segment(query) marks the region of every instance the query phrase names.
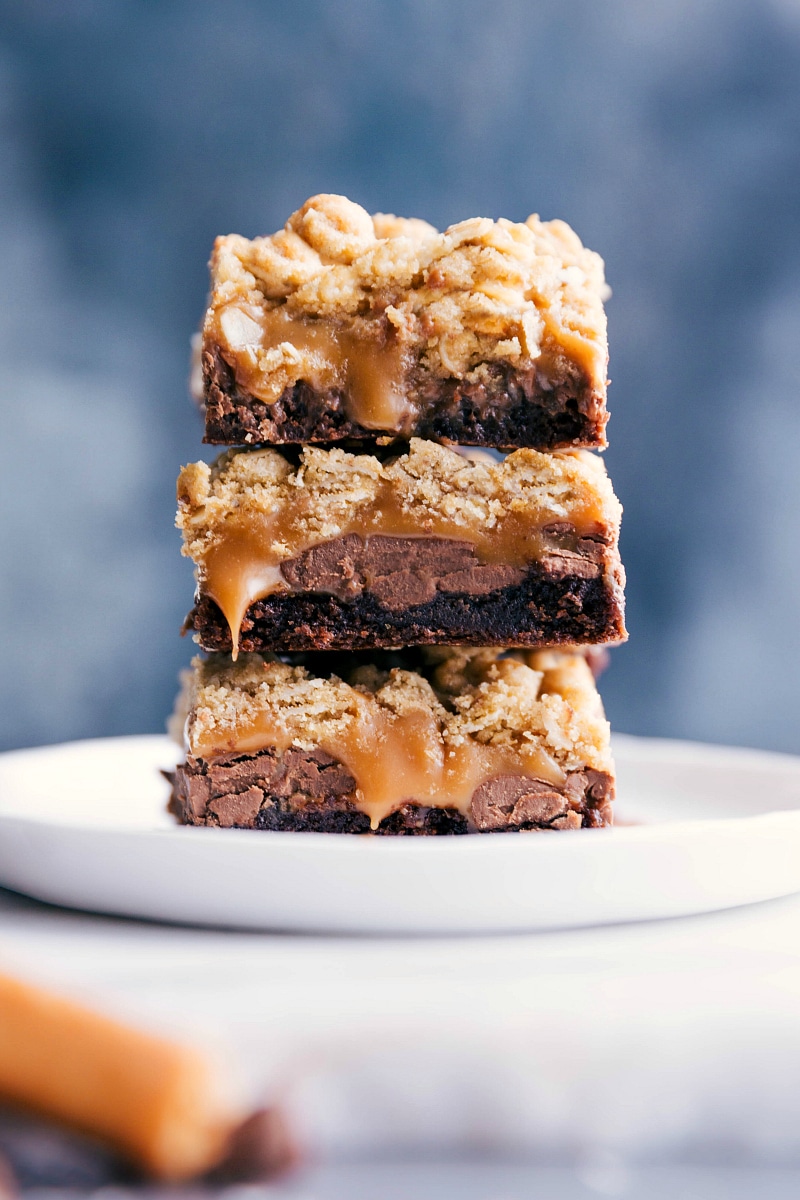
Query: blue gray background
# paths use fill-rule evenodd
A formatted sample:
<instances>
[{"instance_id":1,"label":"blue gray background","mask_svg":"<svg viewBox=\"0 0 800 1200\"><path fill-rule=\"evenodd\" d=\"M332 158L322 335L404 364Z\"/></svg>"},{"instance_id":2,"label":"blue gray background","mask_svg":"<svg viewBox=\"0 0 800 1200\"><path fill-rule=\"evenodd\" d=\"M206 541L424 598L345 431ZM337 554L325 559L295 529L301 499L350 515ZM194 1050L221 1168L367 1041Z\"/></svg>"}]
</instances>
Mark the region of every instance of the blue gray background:
<instances>
[{"instance_id":1,"label":"blue gray background","mask_svg":"<svg viewBox=\"0 0 800 1200\"><path fill-rule=\"evenodd\" d=\"M625 508L623 551L628 570L630 644L617 652L603 688L610 716L618 729L799 750L800 460L800 4L795 0L539 0L297 0L293 3L192 0L6 0L0 4L0 376L3 444L0 741L6 747L161 728L191 645L177 635L194 586L172 525L176 469L202 454L199 420L186 396L187 344L203 308L208 253L215 233L270 233L314 191L342 191L371 209L421 216L441 226L471 215L565 217L605 259L614 294L609 306L612 384L609 467Z\"/></svg>"}]
</instances>

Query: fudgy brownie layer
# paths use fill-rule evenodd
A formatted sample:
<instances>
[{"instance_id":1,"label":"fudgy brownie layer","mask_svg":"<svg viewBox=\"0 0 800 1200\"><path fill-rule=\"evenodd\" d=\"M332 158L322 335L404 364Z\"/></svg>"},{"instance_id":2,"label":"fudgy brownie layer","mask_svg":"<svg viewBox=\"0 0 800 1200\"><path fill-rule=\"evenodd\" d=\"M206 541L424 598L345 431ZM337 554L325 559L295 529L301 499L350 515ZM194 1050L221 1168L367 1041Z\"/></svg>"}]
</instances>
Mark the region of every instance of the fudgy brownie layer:
<instances>
[{"instance_id":1,"label":"fudgy brownie layer","mask_svg":"<svg viewBox=\"0 0 800 1200\"><path fill-rule=\"evenodd\" d=\"M545 451L571 447L596 448L606 446L605 429L607 414L603 398L575 368L559 382L545 381L534 367L522 370L498 364L488 372L489 382L473 383L452 379L427 378L415 391L420 416L403 436L508 450L526 447ZM338 390L318 391L303 381L288 389L271 405L238 388L233 371L217 348L202 353L205 415L205 443L229 445L371 442L382 436L397 438L396 431L367 428L349 419L344 394Z\"/></svg>"},{"instance_id":2,"label":"fudgy brownie layer","mask_svg":"<svg viewBox=\"0 0 800 1200\"><path fill-rule=\"evenodd\" d=\"M391 835L438 835L605 826L612 823L613 779L609 773L590 769L570 772L563 790L540 780L503 774L480 785L473 795L469 817L454 808L431 807L410 799L371 830L369 816L356 805L356 782L344 766L325 752L291 749L281 755L270 749L252 755L230 756L209 762L190 757L169 776L173 788L168 808L181 824L258 830Z\"/></svg>"},{"instance_id":3,"label":"fudgy brownie layer","mask_svg":"<svg viewBox=\"0 0 800 1200\"><path fill-rule=\"evenodd\" d=\"M308 590L275 592L250 606L242 620L239 647L243 651L281 651L371 649L416 645L509 646L592 645L625 638L622 568L614 561L611 570L602 571L596 559L566 554L531 564L521 580L484 593L434 590L432 598L420 603L401 604L392 595L391 578L377 594L367 586L350 597ZM186 622L186 629L194 631L204 650L232 650L230 628L214 600L202 593ZM593 542L597 555L608 554L608 547Z\"/></svg>"}]
</instances>

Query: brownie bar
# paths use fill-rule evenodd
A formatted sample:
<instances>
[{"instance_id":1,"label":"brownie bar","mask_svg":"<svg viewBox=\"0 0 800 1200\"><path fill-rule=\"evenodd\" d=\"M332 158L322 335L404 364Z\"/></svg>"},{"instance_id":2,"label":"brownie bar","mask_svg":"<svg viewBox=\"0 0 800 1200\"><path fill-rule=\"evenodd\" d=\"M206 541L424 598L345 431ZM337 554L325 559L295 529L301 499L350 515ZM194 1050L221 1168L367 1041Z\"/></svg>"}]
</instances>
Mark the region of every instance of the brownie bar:
<instances>
[{"instance_id":1,"label":"brownie bar","mask_svg":"<svg viewBox=\"0 0 800 1200\"><path fill-rule=\"evenodd\" d=\"M611 824L614 783L611 772L586 769L569 773L563 788L540 781L502 774L482 784L473 794L468 815L450 807L434 807L411 801L400 806L371 829L370 818L356 803L356 782L340 762L321 752L290 750L282 755L268 749L255 755L231 756L210 762L190 757L169 776L173 787L168 810L183 824L259 830L405 836L459 835L468 833L598 827Z\"/></svg>"},{"instance_id":2,"label":"brownie bar","mask_svg":"<svg viewBox=\"0 0 800 1200\"><path fill-rule=\"evenodd\" d=\"M614 785L608 726L590 667L581 654L553 651L455 650L441 648L364 654L322 652L278 658L248 653L235 664L224 654L195 660L176 709L175 725L183 729L187 757L172 776L171 812L184 824L254 829L402 835L436 835L530 829L564 829L610 824Z\"/></svg>"},{"instance_id":3,"label":"brownie bar","mask_svg":"<svg viewBox=\"0 0 800 1200\"><path fill-rule=\"evenodd\" d=\"M217 444L271 444L390 440L416 436L463 444L511 448L603 447L606 443L607 338L603 301L607 292L601 258L585 248L564 222L467 220L440 233L424 222L369 214L342 196L322 195L309 199L276 235L250 240L234 235L217 239L211 261L211 294L200 341L200 396L205 406L205 441Z\"/></svg>"},{"instance_id":4,"label":"brownie bar","mask_svg":"<svg viewBox=\"0 0 800 1200\"><path fill-rule=\"evenodd\" d=\"M403 434L447 443L504 449L526 447L544 451L572 447L601 448L606 446L605 429L607 418L603 399L586 375L576 370L554 384L548 377L541 378L535 367L488 366L479 381L430 378L419 385L419 416L404 428ZM237 384L234 368L226 362L219 347L211 345L202 354L205 443L217 445L368 443L375 440L376 433L350 417L346 393L340 389L319 390L302 380L285 389L277 400L268 404ZM377 434L397 438L397 431L384 429Z\"/></svg>"},{"instance_id":5,"label":"brownie bar","mask_svg":"<svg viewBox=\"0 0 800 1200\"><path fill-rule=\"evenodd\" d=\"M275 592L249 606L242 620L238 646L243 651L298 651L316 649L365 649L418 645L507 646L588 645L620 640L625 637L622 571L614 548L590 539L578 540L573 551L557 551L525 570L496 564L480 565L470 547L440 539L364 539L352 535L312 550L283 567L283 574L298 590ZM216 603L203 593L185 622L205 650L231 651L231 630ZM382 553L370 552L372 542L382 543ZM414 603L420 595L431 597Z\"/></svg>"},{"instance_id":6,"label":"brownie bar","mask_svg":"<svg viewBox=\"0 0 800 1200\"><path fill-rule=\"evenodd\" d=\"M624 639L623 576L617 545L620 509L600 459L583 451L544 453L520 449L499 463L478 452L471 457L415 438L404 453L384 462L371 455L306 447L296 460L270 449L226 452L212 468L200 463L183 468L178 485L178 523L184 534L184 551L197 564L198 594L187 623L205 649L282 650L372 648L419 644L494 645L597 644Z\"/></svg>"}]
</instances>

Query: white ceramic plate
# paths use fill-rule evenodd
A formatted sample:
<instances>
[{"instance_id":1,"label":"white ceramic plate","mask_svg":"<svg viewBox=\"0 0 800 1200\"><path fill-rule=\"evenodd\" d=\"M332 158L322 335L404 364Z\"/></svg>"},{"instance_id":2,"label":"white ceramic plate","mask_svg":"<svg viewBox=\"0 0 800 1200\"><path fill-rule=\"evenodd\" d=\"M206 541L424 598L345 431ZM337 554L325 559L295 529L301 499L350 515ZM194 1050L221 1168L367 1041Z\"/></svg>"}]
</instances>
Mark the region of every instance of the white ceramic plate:
<instances>
[{"instance_id":1,"label":"white ceramic plate","mask_svg":"<svg viewBox=\"0 0 800 1200\"><path fill-rule=\"evenodd\" d=\"M686 743L617 737L618 817L627 822L614 829L444 838L376 838L177 827L165 811L168 788L157 769L174 764L176 748L164 737L133 737L82 742L0 755L0 885L49 902L94 911L191 924L279 930L378 933L469 933L561 928L660 918L712 911L800 891L800 758Z\"/></svg>"}]
</instances>

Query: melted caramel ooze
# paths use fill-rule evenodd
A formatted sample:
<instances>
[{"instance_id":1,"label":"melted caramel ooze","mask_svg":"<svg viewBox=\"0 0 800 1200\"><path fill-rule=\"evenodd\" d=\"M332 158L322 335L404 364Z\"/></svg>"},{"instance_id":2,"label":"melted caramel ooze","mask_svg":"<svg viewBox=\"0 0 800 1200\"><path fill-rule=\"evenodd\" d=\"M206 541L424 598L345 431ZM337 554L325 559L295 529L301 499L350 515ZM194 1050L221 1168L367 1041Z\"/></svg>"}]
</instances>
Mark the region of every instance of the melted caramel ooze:
<instances>
[{"instance_id":1,"label":"melted caramel ooze","mask_svg":"<svg viewBox=\"0 0 800 1200\"><path fill-rule=\"evenodd\" d=\"M371 827L375 830L383 819L409 800L434 807L453 807L468 817L473 794L479 786L502 774L540 779L562 788L567 777L547 751L532 745L487 745L468 739L453 747L444 742L434 713L420 709L400 716L383 707L369 694L353 693L358 699L358 712L345 734L315 736L315 745L345 766L356 782L355 804L370 817ZM271 714L262 714L246 727L237 729L235 742L220 746L211 735L195 744L194 753L209 758L225 753L253 754L270 747L284 753L298 740L303 740L303 731L282 723Z\"/></svg>"},{"instance_id":2,"label":"melted caramel ooze","mask_svg":"<svg viewBox=\"0 0 800 1200\"><path fill-rule=\"evenodd\" d=\"M270 514L230 515L215 544L207 551L199 571L202 589L217 603L230 628L235 659L242 620L251 603L287 587L279 565L328 539L309 536L308 517L319 500L300 490L295 503ZM548 548L545 526L554 524L552 513L542 514L538 521L529 511L506 510L495 525L469 528L442 515L407 511L400 504L390 484L384 482L369 507L355 508L349 519L341 523L336 538L355 533L361 536L435 537L471 542L480 561L522 567L541 559ZM601 515L596 502L590 502L570 512L571 541L601 530Z\"/></svg>"},{"instance_id":3,"label":"melted caramel ooze","mask_svg":"<svg viewBox=\"0 0 800 1200\"><path fill-rule=\"evenodd\" d=\"M384 341L366 337L322 319L311 321L291 317L284 308L265 310L239 303L226 305L214 316L213 337L224 348L239 387L267 403L274 403L279 397L274 390L275 362L269 360L270 352L283 352L286 368L295 381L301 379L319 391L334 389L342 392L349 418L366 428L403 432L413 414L413 407L405 391L406 364L402 346L388 329ZM302 362L300 375L292 367L300 358Z\"/></svg>"}]
</instances>

